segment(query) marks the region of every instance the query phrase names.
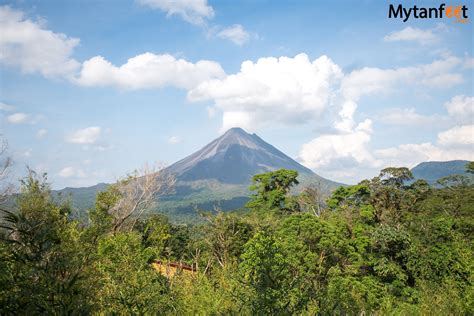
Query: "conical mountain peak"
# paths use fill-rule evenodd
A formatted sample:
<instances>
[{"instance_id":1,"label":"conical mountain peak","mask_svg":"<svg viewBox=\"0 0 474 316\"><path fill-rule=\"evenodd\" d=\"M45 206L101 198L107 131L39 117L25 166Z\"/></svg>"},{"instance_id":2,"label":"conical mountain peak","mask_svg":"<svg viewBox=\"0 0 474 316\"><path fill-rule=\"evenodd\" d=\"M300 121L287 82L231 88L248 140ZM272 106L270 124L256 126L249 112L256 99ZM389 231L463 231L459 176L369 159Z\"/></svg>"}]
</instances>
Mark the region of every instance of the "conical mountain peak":
<instances>
[{"instance_id":1,"label":"conical mountain peak","mask_svg":"<svg viewBox=\"0 0 474 316\"><path fill-rule=\"evenodd\" d=\"M249 183L252 176L258 173L266 172L283 168L295 170L301 173L308 174L314 174L314 173L263 140L255 134L249 134L241 128L237 127L230 129L221 136L210 143L198 151L170 166L166 170L177 175L179 180L188 181L215 179L225 183Z\"/></svg>"},{"instance_id":2,"label":"conical mountain peak","mask_svg":"<svg viewBox=\"0 0 474 316\"><path fill-rule=\"evenodd\" d=\"M237 127L234 127L225 132L223 135L212 142L208 145L214 144L218 148L227 147L233 145L238 145L246 147L255 149L259 148L259 143L260 139L254 134L250 134L241 128Z\"/></svg>"}]
</instances>

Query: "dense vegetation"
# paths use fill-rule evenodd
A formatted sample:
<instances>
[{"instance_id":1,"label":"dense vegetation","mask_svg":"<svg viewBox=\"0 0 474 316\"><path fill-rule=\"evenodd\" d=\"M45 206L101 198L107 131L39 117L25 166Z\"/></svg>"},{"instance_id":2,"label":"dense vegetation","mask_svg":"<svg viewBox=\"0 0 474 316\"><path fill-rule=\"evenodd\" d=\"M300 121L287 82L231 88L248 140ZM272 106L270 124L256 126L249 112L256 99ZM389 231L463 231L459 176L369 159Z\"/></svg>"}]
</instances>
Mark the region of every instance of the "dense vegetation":
<instances>
[{"instance_id":1,"label":"dense vegetation","mask_svg":"<svg viewBox=\"0 0 474 316\"><path fill-rule=\"evenodd\" d=\"M316 188L308 188L297 196L289 195L290 188L297 183L295 171L281 170L255 176L251 188L254 193L247 205L248 212L203 214L207 224L195 226L172 225L165 217L158 215L141 218L134 216L119 216L123 194L115 185L98 194L95 207L90 210L87 224L71 218L68 203L52 197L46 178L31 172L23 182L15 209L4 209L0 249L0 314L82 314L95 313L118 314L282 314L359 315L363 314L432 315L472 315L474 311L473 262L474 248L474 186L462 176L453 176L439 181L443 186L432 187L422 180L413 182L411 172L405 168L386 168L377 177L354 186L339 188L324 202ZM152 268L151 263L157 259L168 261L180 261L197 266L197 274L176 274L173 278L166 278Z\"/></svg>"}]
</instances>

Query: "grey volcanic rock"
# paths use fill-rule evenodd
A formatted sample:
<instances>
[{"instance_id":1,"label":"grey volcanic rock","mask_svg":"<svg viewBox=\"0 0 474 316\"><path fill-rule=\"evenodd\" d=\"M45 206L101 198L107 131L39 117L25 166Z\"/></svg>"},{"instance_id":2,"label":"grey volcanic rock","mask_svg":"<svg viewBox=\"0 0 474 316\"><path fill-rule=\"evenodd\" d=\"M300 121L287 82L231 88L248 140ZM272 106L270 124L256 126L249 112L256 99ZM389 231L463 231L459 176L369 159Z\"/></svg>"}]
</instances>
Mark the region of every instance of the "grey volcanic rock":
<instances>
[{"instance_id":1,"label":"grey volcanic rock","mask_svg":"<svg viewBox=\"0 0 474 316\"><path fill-rule=\"evenodd\" d=\"M254 174L276 170L282 168L296 170L301 174L314 175L312 171L292 159L271 145L267 143L255 134L250 134L239 128L232 128L224 134L193 154L177 162L166 169L166 171L177 175L178 180L185 181L191 181L213 179L217 180L223 183L236 184L248 184Z\"/></svg>"}]
</instances>

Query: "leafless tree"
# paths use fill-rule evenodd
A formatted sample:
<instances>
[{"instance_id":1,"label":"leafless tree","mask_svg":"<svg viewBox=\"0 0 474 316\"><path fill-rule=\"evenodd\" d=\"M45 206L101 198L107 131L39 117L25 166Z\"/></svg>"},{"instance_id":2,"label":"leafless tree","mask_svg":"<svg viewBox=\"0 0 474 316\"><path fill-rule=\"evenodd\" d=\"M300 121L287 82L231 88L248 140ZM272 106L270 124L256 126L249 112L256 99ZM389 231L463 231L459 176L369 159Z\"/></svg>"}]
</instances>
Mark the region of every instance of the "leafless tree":
<instances>
[{"instance_id":1,"label":"leafless tree","mask_svg":"<svg viewBox=\"0 0 474 316\"><path fill-rule=\"evenodd\" d=\"M318 182L309 186L305 188L300 196L300 205L302 209L308 211L312 212L316 216L320 216L323 205L323 196L321 187L321 183L319 180Z\"/></svg>"},{"instance_id":2,"label":"leafless tree","mask_svg":"<svg viewBox=\"0 0 474 316\"><path fill-rule=\"evenodd\" d=\"M122 230L132 230L139 218L156 203L158 196L165 194L172 189L176 181L174 176L164 171L162 167L150 167L146 165L141 169L135 171L125 179L119 181L114 185L119 195L119 200L110 211L114 218L113 228L114 232Z\"/></svg>"},{"instance_id":3,"label":"leafless tree","mask_svg":"<svg viewBox=\"0 0 474 316\"><path fill-rule=\"evenodd\" d=\"M12 192L13 187L8 181L9 170L12 164L12 160L8 155L7 148L8 150L8 144L6 140L0 140L0 203L4 202Z\"/></svg>"}]
</instances>

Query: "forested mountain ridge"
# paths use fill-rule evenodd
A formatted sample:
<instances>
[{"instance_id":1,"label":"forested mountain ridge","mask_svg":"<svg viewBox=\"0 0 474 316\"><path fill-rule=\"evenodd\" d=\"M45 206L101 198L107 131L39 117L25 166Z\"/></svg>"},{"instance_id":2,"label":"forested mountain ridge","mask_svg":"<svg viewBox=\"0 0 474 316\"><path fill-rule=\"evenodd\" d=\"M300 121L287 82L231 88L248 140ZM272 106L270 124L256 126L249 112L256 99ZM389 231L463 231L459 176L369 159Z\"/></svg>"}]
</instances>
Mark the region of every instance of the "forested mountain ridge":
<instances>
[{"instance_id":1,"label":"forested mountain ridge","mask_svg":"<svg viewBox=\"0 0 474 316\"><path fill-rule=\"evenodd\" d=\"M436 181L444 177L452 175L465 175L470 177L474 177L466 171L466 165L470 162L463 160L453 160L449 161L435 161L423 162L419 164L413 168L411 170L415 179L423 179L427 181L432 184L436 183Z\"/></svg>"}]
</instances>

